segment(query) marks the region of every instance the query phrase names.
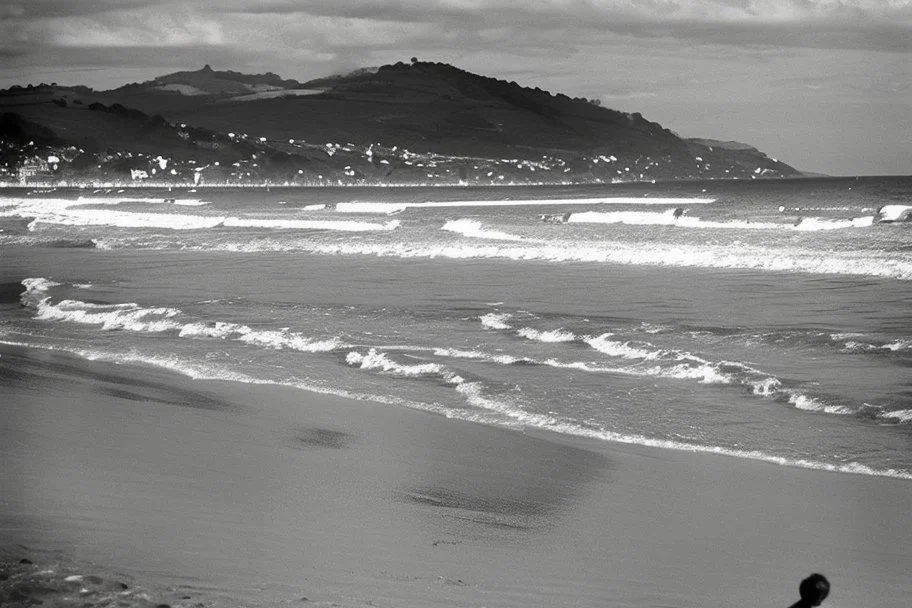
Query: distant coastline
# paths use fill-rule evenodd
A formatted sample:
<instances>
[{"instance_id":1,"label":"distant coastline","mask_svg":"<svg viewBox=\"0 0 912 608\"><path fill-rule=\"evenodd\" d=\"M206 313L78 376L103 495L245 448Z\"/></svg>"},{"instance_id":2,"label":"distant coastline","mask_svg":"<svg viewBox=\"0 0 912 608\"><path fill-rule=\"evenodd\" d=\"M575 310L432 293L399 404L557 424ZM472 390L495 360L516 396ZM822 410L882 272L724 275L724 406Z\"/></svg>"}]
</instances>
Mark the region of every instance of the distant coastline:
<instances>
[{"instance_id":1,"label":"distant coastline","mask_svg":"<svg viewBox=\"0 0 912 608\"><path fill-rule=\"evenodd\" d=\"M745 143L682 137L636 112L626 113L602 107L600 101L574 97L473 74L444 63L412 61L302 83L272 74L252 75L204 69L177 73L107 91L53 83L0 90L0 182L32 185L153 183L163 185L385 185L422 185L572 184L795 177L803 173Z\"/></svg>"}]
</instances>

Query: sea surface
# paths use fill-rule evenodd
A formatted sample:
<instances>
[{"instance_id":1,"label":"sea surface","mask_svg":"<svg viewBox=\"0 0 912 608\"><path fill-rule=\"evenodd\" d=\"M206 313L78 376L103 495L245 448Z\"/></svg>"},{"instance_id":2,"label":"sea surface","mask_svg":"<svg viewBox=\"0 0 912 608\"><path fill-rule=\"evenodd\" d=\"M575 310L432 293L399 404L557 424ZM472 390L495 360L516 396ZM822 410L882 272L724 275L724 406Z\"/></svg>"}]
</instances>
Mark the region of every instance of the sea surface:
<instances>
[{"instance_id":1,"label":"sea surface","mask_svg":"<svg viewBox=\"0 0 912 608\"><path fill-rule=\"evenodd\" d=\"M434 412L472 422L773 462L790 466L912 479L912 223L879 221L902 218L912 206L912 177L882 177L588 186L457 188L62 189L9 189L0 191L0 343L72 353L90 359L163 367L188 376L290 386Z\"/></svg>"}]
</instances>

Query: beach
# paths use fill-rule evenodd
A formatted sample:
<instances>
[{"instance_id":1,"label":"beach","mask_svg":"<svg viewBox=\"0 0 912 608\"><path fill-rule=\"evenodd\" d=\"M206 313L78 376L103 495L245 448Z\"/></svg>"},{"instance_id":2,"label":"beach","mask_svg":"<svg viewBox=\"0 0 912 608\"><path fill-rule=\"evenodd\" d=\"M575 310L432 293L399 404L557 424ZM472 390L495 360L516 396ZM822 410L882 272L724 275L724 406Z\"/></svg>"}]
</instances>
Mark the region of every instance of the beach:
<instances>
[{"instance_id":1,"label":"beach","mask_svg":"<svg viewBox=\"0 0 912 608\"><path fill-rule=\"evenodd\" d=\"M65 565L65 574L125 576L161 602L176 605L289 605L306 600L314 605L367 606L677 606L788 605L797 598L797 583L813 570L826 574L834 587L826 606L903 606L910 590L912 486L906 481L800 469L727 457L583 440L544 432L522 433L384 405L278 387L190 379L159 369L90 361L51 351L3 346L0 367L5 396L1 423L4 555Z\"/></svg>"},{"instance_id":2,"label":"beach","mask_svg":"<svg viewBox=\"0 0 912 608\"><path fill-rule=\"evenodd\" d=\"M791 606L802 578L819 571L834 587L824 606L901 608L912 591L912 444L908 373L912 360L912 251L909 246L911 178L839 179L497 188L381 188L4 190L0 202L0 604L195 608L288 605L419 607L654 607Z\"/></svg>"}]
</instances>

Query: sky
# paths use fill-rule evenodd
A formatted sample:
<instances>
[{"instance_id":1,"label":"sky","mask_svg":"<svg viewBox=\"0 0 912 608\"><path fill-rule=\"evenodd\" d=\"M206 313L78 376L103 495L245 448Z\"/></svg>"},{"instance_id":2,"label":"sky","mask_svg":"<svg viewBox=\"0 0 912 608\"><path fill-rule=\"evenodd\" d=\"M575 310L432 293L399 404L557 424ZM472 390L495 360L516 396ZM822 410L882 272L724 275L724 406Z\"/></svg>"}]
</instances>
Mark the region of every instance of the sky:
<instances>
[{"instance_id":1,"label":"sky","mask_svg":"<svg viewBox=\"0 0 912 608\"><path fill-rule=\"evenodd\" d=\"M0 0L0 87L40 83L82 84L103 90L209 64L215 69L258 73L269 72L301 80L411 59L448 62L466 70L576 97L600 98L605 106L628 112L636 111L683 136L742 141L802 170L837 175L912 174L912 0Z\"/></svg>"}]
</instances>

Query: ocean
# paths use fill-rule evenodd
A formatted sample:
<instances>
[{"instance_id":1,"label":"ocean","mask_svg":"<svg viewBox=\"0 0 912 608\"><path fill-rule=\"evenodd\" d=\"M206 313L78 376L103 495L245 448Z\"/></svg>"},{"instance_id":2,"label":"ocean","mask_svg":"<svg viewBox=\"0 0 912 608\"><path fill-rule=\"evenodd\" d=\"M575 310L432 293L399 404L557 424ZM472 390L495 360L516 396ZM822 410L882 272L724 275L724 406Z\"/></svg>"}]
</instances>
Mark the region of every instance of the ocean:
<instances>
[{"instance_id":1,"label":"ocean","mask_svg":"<svg viewBox=\"0 0 912 608\"><path fill-rule=\"evenodd\" d=\"M413 408L484 425L712 454L850 474L912 478L912 223L899 221L912 207L912 177L875 177L568 186L357 188L6 189L0 194L0 346L67 352L85 359L160 367L188 376L295 388L367 400L381 407Z\"/></svg>"}]
</instances>

